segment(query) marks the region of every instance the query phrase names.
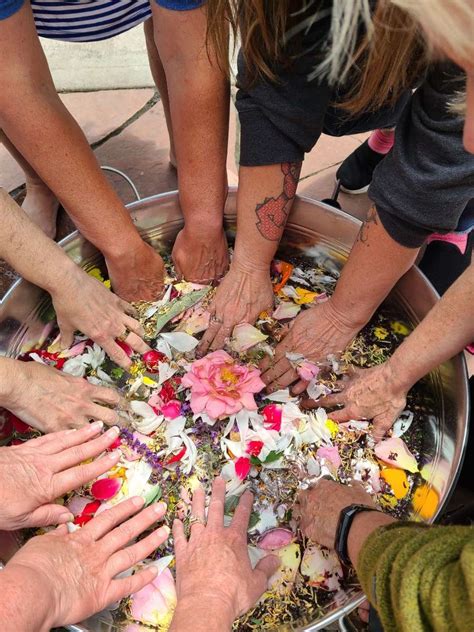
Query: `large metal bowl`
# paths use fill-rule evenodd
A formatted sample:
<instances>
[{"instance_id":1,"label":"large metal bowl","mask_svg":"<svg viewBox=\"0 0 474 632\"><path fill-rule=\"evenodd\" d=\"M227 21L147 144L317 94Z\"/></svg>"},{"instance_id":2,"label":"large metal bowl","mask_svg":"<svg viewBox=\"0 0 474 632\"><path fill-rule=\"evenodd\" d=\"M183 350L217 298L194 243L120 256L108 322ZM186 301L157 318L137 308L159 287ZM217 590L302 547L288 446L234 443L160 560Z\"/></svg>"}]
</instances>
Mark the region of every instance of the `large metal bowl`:
<instances>
[{"instance_id":1,"label":"large metal bowl","mask_svg":"<svg viewBox=\"0 0 474 632\"><path fill-rule=\"evenodd\" d=\"M466 369L462 356L458 356L431 373L430 378L438 412L436 419L427 422L424 434L424 451L433 465L431 483L439 494L440 502L434 520L442 509L454 485L462 460L467 434L468 398ZM298 198L294 204L282 242L282 249L296 250L338 269L342 267L358 232L360 222L343 212L313 200ZM37 344L38 340L47 335L44 316L49 307L49 297L41 290L21 279L7 294L0 305L0 354L14 357ZM151 197L131 204L129 209L135 223L146 240L159 250L169 249L183 223L177 196L174 192ZM437 301L437 294L419 270L413 267L400 281L388 299L412 325L416 325ZM318 630L336 621L356 607L362 599L362 594L355 588L342 603L330 605L325 615L316 621L300 621L296 629L303 631ZM86 270L102 263L101 254L78 234L74 233L66 238L61 243L68 255ZM119 629L102 616L69 629L107 632ZM235 195L234 190L229 196L226 208L226 227L231 240L236 230Z\"/></svg>"}]
</instances>

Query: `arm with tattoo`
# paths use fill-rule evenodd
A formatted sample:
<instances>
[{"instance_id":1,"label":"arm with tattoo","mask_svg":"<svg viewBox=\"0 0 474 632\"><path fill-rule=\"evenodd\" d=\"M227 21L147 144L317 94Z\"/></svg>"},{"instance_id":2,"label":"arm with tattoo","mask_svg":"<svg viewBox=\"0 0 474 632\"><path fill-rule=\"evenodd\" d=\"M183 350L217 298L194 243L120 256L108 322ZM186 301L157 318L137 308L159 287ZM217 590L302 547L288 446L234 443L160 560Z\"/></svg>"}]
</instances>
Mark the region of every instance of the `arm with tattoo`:
<instances>
[{"instance_id":1,"label":"arm with tattoo","mask_svg":"<svg viewBox=\"0 0 474 632\"><path fill-rule=\"evenodd\" d=\"M295 196L301 168L301 163L284 163L275 165L259 167L240 167L239 190L237 204L238 226L234 260L238 263L245 262L251 267L268 269L282 236Z\"/></svg>"},{"instance_id":2,"label":"arm with tattoo","mask_svg":"<svg viewBox=\"0 0 474 632\"><path fill-rule=\"evenodd\" d=\"M235 325L246 322L253 323L262 311L272 311L274 298L270 277L270 264L275 254L286 224L296 192L301 163L283 163L269 166L253 167L240 167L237 203L238 226L233 260L229 271L219 287L210 308L212 316L211 323L202 340L199 350L203 354L209 349L214 350L222 347L226 339L230 336Z\"/></svg>"},{"instance_id":3,"label":"arm with tattoo","mask_svg":"<svg viewBox=\"0 0 474 632\"><path fill-rule=\"evenodd\" d=\"M397 282L414 263L420 248L408 248L399 244L388 234L379 218L376 207L372 206L360 230L332 297L331 301L336 311L346 318L350 318L353 325L362 328L368 321L377 308Z\"/></svg>"}]
</instances>

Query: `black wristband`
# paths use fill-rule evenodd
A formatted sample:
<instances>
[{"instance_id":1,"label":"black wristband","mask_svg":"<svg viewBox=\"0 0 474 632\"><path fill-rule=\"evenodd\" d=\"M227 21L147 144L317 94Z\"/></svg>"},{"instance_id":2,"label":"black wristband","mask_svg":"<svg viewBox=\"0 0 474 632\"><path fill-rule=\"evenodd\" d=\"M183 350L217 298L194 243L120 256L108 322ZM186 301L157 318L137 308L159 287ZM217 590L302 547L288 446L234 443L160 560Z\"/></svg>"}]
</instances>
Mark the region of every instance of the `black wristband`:
<instances>
[{"instance_id":1,"label":"black wristband","mask_svg":"<svg viewBox=\"0 0 474 632\"><path fill-rule=\"evenodd\" d=\"M335 542L335 549L341 563L347 566L351 566L351 562L348 553L348 548L347 543L349 531L353 521L357 514L366 511L374 511L379 512L380 510L376 508L359 504L352 504L341 510L339 517Z\"/></svg>"}]
</instances>

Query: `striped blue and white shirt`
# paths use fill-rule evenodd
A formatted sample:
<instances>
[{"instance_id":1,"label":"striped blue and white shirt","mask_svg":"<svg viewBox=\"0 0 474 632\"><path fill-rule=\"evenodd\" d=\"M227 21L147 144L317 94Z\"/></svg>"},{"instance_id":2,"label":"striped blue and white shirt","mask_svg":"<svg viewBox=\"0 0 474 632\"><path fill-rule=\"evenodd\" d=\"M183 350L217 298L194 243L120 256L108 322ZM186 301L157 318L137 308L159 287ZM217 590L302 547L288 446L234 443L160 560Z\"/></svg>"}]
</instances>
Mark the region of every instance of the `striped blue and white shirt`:
<instances>
[{"instance_id":1,"label":"striped blue and white shirt","mask_svg":"<svg viewBox=\"0 0 474 632\"><path fill-rule=\"evenodd\" d=\"M124 32L143 22L151 16L150 0L31 0L31 5L38 34L43 37L65 41L83 42L104 40ZM162 7L174 10L189 10L201 6L205 0L152 0ZM26 0L0 0L0 20L8 18L21 8Z\"/></svg>"}]
</instances>

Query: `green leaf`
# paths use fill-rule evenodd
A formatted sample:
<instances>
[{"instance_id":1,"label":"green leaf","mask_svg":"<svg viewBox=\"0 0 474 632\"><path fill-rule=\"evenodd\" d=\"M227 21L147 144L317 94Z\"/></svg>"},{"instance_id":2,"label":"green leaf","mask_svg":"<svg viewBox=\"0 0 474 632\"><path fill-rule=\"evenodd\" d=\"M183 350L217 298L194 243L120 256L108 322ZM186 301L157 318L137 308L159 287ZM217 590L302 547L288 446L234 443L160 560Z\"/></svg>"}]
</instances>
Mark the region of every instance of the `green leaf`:
<instances>
[{"instance_id":1,"label":"green leaf","mask_svg":"<svg viewBox=\"0 0 474 632\"><path fill-rule=\"evenodd\" d=\"M224 513L227 515L233 515L234 512L237 507L238 504L240 499L238 496L230 496L226 499L224 507Z\"/></svg>"},{"instance_id":2,"label":"green leaf","mask_svg":"<svg viewBox=\"0 0 474 632\"><path fill-rule=\"evenodd\" d=\"M271 451L268 455L264 461L265 465L267 463L271 463L279 460L283 455L284 454L279 452L273 451Z\"/></svg>"},{"instance_id":3,"label":"green leaf","mask_svg":"<svg viewBox=\"0 0 474 632\"><path fill-rule=\"evenodd\" d=\"M261 466L262 464L262 463L259 458L255 456L251 456L250 459L250 461L252 465Z\"/></svg>"},{"instance_id":4,"label":"green leaf","mask_svg":"<svg viewBox=\"0 0 474 632\"><path fill-rule=\"evenodd\" d=\"M113 379L120 379L123 375L125 370L120 367L116 367L111 370L110 374Z\"/></svg>"},{"instance_id":5,"label":"green leaf","mask_svg":"<svg viewBox=\"0 0 474 632\"><path fill-rule=\"evenodd\" d=\"M250 530L254 528L257 525L260 520L260 515L254 512L252 512L250 516L248 529Z\"/></svg>"}]
</instances>

